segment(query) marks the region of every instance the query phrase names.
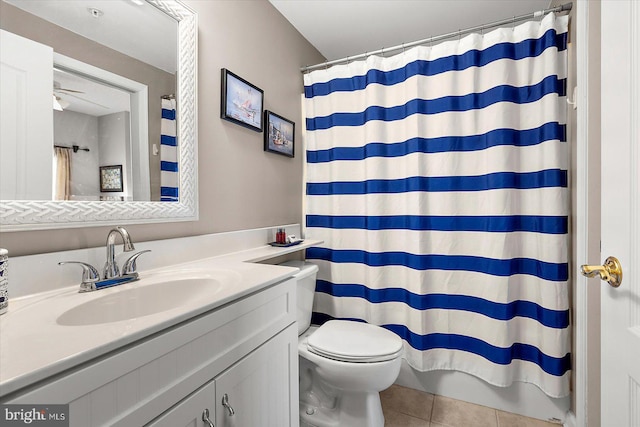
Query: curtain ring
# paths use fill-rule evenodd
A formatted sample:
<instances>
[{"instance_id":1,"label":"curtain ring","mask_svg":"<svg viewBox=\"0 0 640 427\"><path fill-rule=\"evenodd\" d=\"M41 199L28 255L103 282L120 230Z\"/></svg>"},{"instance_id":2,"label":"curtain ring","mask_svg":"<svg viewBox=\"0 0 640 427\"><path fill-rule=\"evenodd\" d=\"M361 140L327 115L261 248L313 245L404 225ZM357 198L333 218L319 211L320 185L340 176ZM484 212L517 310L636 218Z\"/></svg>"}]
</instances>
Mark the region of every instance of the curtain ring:
<instances>
[{"instance_id":1,"label":"curtain ring","mask_svg":"<svg viewBox=\"0 0 640 427\"><path fill-rule=\"evenodd\" d=\"M515 29L516 16L513 16L512 29L513 32Z\"/></svg>"},{"instance_id":2,"label":"curtain ring","mask_svg":"<svg viewBox=\"0 0 640 427\"><path fill-rule=\"evenodd\" d=\"M326 61L325 64L325 71L328 70L328 61Z\"/></svg>"},{"instance_id":3,"label":"curtain ring","mask_svg":"<svg viewBox=\"0 0 640 427\"><path fill-rule=\"evenodd\" d=\"M380 54L384 59L384 48L385 47L381 48L380 53Z\"/></svg>"},{"instance_id":4,"label":"curtain ring","mask_svg":"<svg viewBox=\"0 0 640 427\"><path fill-rule=\"evenodd\" d=\"M402 50L403 54L404 54L406 50L405 49L405 44L403 41L402 46Z\"/></svg>"}]
</instances>

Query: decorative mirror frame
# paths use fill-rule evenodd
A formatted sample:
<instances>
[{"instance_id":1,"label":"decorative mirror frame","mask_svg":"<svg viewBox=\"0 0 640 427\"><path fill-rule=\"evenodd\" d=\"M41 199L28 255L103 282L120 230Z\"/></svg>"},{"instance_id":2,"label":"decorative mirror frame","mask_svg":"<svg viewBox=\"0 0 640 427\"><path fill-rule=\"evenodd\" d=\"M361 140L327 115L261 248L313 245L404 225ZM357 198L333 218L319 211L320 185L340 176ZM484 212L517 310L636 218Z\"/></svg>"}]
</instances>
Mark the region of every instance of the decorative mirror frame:
<instances>
[{"instance_id":1,"label":"decorative mirror frame","mask_svg":"<svg viewBox=\"0 0 640 427\"><path fill-rule=\"evenodd\" d=\"M177 81L178 93L177 100L178 114L177 133L179 144L180 185L179 202L135 202L85 201L46 201L14 200L0 201L0 231L19 231L126 224L184 221L194 221L198 219L197 130L197 14L178 0L145 0L149 3L173 18L178 22L178 77Z\"/></svg>"}]
</instances>

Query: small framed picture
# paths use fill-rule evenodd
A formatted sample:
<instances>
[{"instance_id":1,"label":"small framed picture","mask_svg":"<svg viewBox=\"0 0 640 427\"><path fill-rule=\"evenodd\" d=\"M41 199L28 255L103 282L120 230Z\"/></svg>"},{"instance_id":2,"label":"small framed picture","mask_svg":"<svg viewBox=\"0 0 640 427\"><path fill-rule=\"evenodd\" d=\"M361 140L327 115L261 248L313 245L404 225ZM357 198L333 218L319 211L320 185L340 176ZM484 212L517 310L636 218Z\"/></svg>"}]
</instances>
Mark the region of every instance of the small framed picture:
<instances>
[{"instance_id":1,"label":"small framed picture","mask_svg":"<svg viewBox=\"0 0 640 427\"><path fill-rule=\"evenodd\" d=\"M100 173L100 192L123 192L122 165L112 165L110 166L103 166L99 167Z\"/></svg>"},{"instance_id":2,"label":"small framed picture","mask_svg":"<svg viewBox=\"0 0 640 427\"><path fill-rule=\"evenodd\" d=\"M264 150L275 153L284 155L290 157L294 157L294 147L295 123L268 110L264 112L266 129L264 135Z\"/></svg>"},{"instance_id":3,"label":"small framed picture","mask_svg":"<svg viewBox=\"0 0 640 427\"><path fill-rule=\"evenodd\" d=\"M262 119L263 111L263 100L264 95L261 89L238 76L223 67L222 71L221 106L221 118L262 133L263 127Z\"/></svg>"}]
</instances>

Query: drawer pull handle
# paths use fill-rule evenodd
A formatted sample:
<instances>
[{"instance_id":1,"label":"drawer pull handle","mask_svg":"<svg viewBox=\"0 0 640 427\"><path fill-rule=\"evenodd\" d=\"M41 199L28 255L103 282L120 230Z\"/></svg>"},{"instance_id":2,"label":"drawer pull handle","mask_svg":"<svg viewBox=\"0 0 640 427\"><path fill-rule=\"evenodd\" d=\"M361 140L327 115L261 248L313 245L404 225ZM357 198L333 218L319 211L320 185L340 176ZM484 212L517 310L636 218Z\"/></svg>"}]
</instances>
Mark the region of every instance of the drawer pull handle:
<instances>
[{"instance_id":1,"label":"drawer pull handle","mask_svg":"<svg viewBox=\"0 0 640 427\"><path fill-rule=\"evenodd\" d=\"M235 410L233 408L229 403L228 395L225 393L222 398L222 405L228 410L228 414L229 416L233 416L235 414Z\"/></svg>"},{"instance_id":2,"label":"drawer pull handle","mask_svg":"<svg viewBox=\"0 0 640 427\"><path fill-rule=\"evenodd\" d=\"M213 423L211 421L209 417L209 410L206 408L205 408L202 415L202 421L206 423L207 423L207 427L215 427Z\"/></svg>"}]
</instances>

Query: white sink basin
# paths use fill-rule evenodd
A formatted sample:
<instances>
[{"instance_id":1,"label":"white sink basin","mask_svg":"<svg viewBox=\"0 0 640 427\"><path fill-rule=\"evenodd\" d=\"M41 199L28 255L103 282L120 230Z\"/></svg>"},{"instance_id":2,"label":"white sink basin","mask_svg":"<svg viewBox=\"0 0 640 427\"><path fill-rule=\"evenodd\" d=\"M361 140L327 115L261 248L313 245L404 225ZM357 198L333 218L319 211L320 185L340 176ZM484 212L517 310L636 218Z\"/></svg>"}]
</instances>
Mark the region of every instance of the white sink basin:
<instances>
[{"instance_id":1,"label":"white sink basin","mask_svg":"<svg viewBox=\"0 0 640 427\"><path fill-rule=\"evenodd\" d=\"M112 287L106 290L93 291L97 293L106 292L103 296L88 301L66 311L57 318L57 323L66 326L79 326L100 324L134 319L158 313L204 301L211 298L228 284L227 280L222 281L203 273L202 275L189 275L185 277L172 277L149 284L144 280L120 286L127 286L127 288Z\"/></svg>"}]
</instances>

